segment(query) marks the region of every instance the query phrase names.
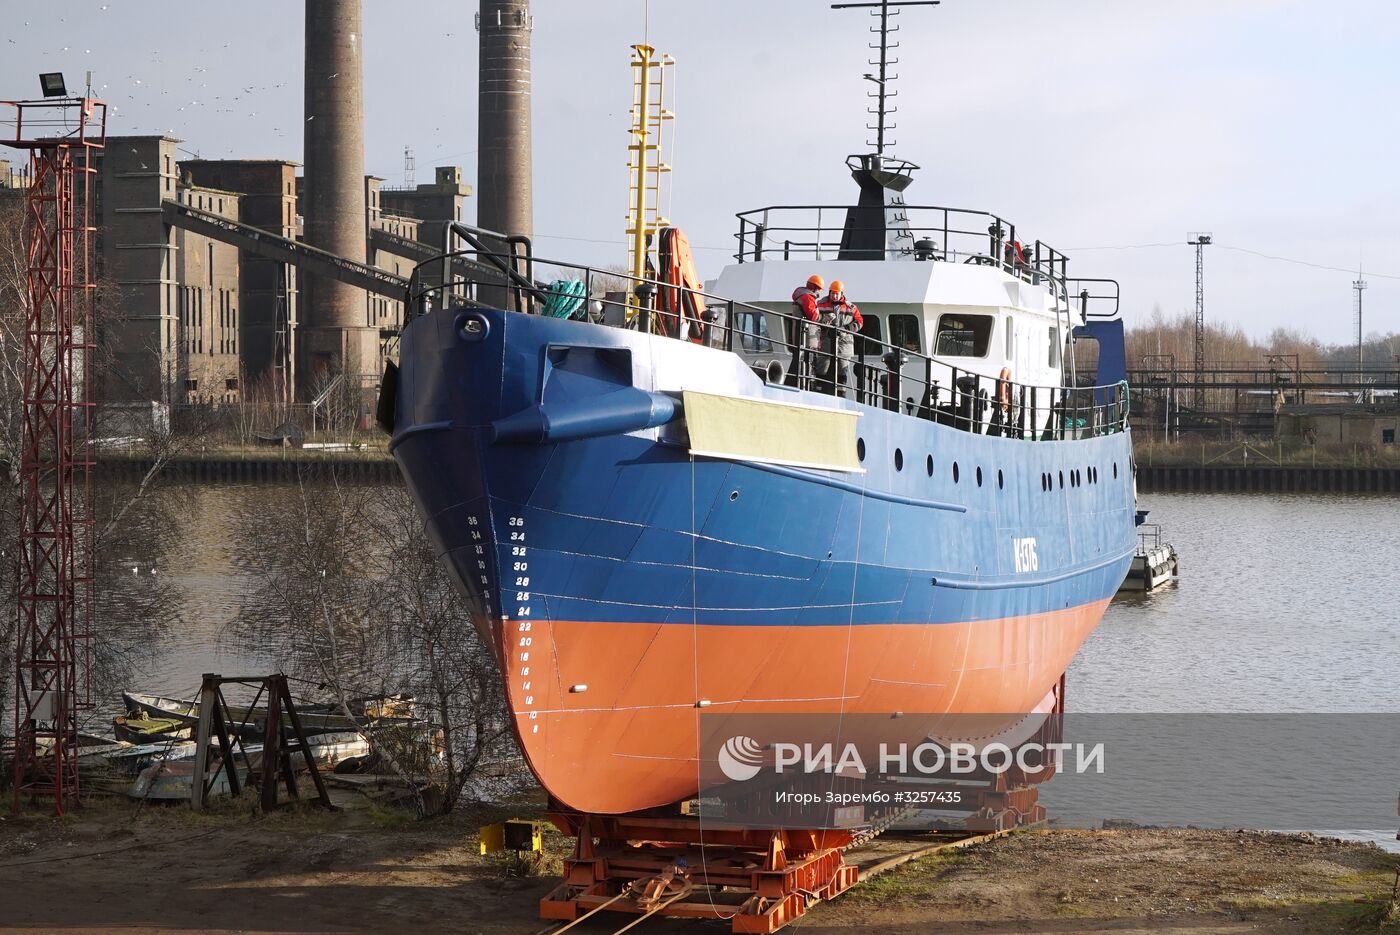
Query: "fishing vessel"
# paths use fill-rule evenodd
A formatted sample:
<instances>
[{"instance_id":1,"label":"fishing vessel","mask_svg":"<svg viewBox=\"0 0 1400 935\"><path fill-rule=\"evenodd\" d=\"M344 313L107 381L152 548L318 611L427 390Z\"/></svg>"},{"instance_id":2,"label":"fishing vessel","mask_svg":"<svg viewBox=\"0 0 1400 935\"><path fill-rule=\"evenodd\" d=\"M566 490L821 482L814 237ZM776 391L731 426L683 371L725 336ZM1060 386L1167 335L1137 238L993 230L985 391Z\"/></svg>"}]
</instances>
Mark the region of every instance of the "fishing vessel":
<instances>
[{"instance_id":1,"label":"fishing vessel","mask_svg":"<svg viewBox=\"0 0 1400 935\"><path fill-rule=\"evenodd\" d=\"M718 751L701 749L701 714L1026 713L1060 707L1062 676L1124 578L1135 548L1133 468L1115 283L1070 278L1067 256L991 212L918 205L905 199L918 167L887 155L883 132L876 149L846 162L859 191L853 203L768 207L739 213L735 257L706 288L697 282L682 238L658 231L655 270L607 293L617 274L535 258L527 241L453 225L444 253L490 271L431 287L417 274L398 364L385 375L380 410L396 460L500 670L516 735L529 765L557 806L591 816L634 813L696 796L703 767ZM846 353L837 326L809 321L793 307L792 292L814 275L843 281L865 321Z\"/></svg>"}]
</instances>

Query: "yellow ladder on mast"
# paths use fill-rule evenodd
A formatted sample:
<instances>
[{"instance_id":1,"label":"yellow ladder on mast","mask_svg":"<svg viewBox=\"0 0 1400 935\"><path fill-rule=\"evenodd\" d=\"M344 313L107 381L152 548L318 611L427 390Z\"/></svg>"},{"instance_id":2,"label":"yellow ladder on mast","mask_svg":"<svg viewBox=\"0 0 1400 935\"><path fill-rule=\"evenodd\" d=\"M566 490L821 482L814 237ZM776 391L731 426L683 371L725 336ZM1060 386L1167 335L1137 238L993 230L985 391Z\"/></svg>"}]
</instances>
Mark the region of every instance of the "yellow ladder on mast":
<instances>
[{"instance_id":1,"label":"yellow ladder on mast","mask_svg":"<svg viewBox=\"0 0 1400 935\"><path fill-rule=\"evenodd\" d=\"M629 240L629 273L637 279L647 278L646 261L653 237L660 228L670 224L662 212L663 192L669 194L668 180L672 169L667 153L673 149L675 116L669 105L667 75L675 61L669 54L659 53L649 44L632 45L633 95L629 151L630 205L626 220Z\"/></svg>"}]
</instances>

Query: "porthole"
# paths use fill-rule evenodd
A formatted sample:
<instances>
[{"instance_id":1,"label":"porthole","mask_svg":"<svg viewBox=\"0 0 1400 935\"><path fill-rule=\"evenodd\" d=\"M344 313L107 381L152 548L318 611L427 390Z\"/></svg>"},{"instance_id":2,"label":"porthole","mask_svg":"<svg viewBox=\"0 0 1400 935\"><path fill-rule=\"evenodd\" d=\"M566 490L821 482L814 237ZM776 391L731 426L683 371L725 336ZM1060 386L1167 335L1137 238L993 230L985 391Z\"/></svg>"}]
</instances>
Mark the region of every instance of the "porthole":
<instances>
[{"instance_id":1,"label":"porthole","mask_svg":"<svg viewBox=\"0 0 1400 935\"><path fill-rule=\"evenodd\" d=\"M926 457L926 471L928 476L932 477L934 469L934 462L931 454Z\"/></svg>"},{"instance_id":2,"label":"porthole","mask_svg":"<svg viewBox=\"0 0 1400 935\"><path fill-rule=\"evenodd\" d=\"M1117 479L1118 474L1118 470L1116 460L1113 464L1113 479Z\"/></svg>"},{"instance_id":3,"label":"porthole","mask_svg":"<svg viewBox=\"0 0 1400 935\"><path fill-rule=\"evenodd\" d=\"M729 500L734 503L739 497L739 490L732 490L729 496Z\"/></svg>"},{"instance_id":4,"label":"porthole","mask_svg":"<svg viewBox=\"0 0 1400 935\"><path fill-rule=\"evenodd\" d=\"M998 468L997 475L997 486L999 490L1004 489L1004 483L1003 472Z\"/></svg>"},{"instance_id":5,"label":"porthole","mask_svg":"<svg viewBox=\"0 0 1400 935\"><path fill-rule=\"evenodd\" d=\"M983 483L983 474L982 469L980 466L976 468L975 474L977 487L981 487Z\"/></svg>"},{"instance_id":6,"label":"porthole","mask_svg":"<svg viewBox=\"0 0 1400 935\"><path fill-rule=\"evenodd\" d=\"M897 471L902 471L904 464L904 458L901 449L896 448L894 454L894 463Z\"/></svg>"},{"instance_id":7,"label":"porthole","mask_svg":"<svg viewBox=\"0 0 1400 935\"><path fill-rule=\"evenodd\" d=\"M1058 472L1059 486L1062 490L1064 486L1064 474L1063 470Z\"/></svg>"},{"instance_id":8,"label":"porthole","mask_svg":"<svg viewBox=\"0 0 1400 935\"><path fill-rule=\"evenodd\" d=\"M959 467L957 462L953 462L952 467L952 477L955 484L959 482Z\"/></svg>"},{"instance_id":9,"label":"porthole","mask_svg":"<svg viewBox=\"0 0 1400 935\"><path fill-rule=\"evenodd\" d=\"M858 460L863 463L866 456L866 446L863 438L858 438L857 443L857 450Z\"/></svg>"},{"instance_id":10,"label":"porthole","mask_svg":"<svg viewBox=\"0 0 1400 935\"><path fill-rule=\"evenodd\" d=\"M1043 472L1041 472L1040 477L1041 487L1043 492L1047 489L1047 485L1046 474Z\"/></svg>"}]
</instances>

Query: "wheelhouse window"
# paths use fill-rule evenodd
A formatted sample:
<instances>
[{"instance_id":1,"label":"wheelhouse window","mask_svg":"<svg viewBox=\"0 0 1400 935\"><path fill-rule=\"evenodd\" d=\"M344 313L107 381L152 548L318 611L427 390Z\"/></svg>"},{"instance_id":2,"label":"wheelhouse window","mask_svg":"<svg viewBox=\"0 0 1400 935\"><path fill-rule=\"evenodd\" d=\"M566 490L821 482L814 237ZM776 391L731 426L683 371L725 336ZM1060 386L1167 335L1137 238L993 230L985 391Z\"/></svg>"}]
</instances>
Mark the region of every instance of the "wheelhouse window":
<instances>
[{"instance_id":1,"label":"wheelhouse window","mask_svg":"<svg viewBox=\"0 0 1400 935\"><path fill-rule=\"evenodd\" d=\"M935 356L985 357L988 352L995 318L988 315L944 314L939 319L934 352Z\"/></svg>"},{"instance_id":2,"label":"wheelhouse window","mask_svg":"<svg viewBox=\"0 0 1400 935\"><path fill-rule=\"evenodd\" d=\"M857 339L857 355L862 357L880 355L881 329L880 319L873 315L864 315L864 322Z\"/></svg>"},{"instance_id":3,"label":"wheelhouse window","mask_svg":"<svg viewBox=\"0 0 1400 935\"><path fill-rule=\"evenodd\" d=\"M737 319L736 323L742 349L746 351L765 353L771 352L773 347L768 330L766 316L752 310L739 310L736 314Z\"/></svg>"},{"instance_id":4,"label":"wheelhouse window","mask_svg":"<svg viewBox=\"0 0 1400 935\"><path fill-rule=\"evenodd\" d=\"M922 349L919 331L919 319L916 315L903 314L889 315L890 344L899 349L921 353Z\"/></svg>"}]
</instances>

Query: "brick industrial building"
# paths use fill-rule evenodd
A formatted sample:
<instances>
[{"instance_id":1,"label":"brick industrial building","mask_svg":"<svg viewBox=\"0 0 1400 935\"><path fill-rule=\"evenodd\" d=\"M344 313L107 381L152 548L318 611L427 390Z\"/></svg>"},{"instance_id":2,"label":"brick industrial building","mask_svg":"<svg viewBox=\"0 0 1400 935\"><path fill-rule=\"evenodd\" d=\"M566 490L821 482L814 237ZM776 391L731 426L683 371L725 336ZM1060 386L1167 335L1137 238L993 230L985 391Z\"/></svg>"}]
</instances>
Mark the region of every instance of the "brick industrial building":
<instances>
[{"instance_id":1,"label":"brick industrial building","mask_svg":"<svg viewBox=\"0 0 1400 935\"><path fill-rule=\"evenodd\" d=\"M105 285L99 316L102 342L112 357L103 395L112 400L174 404L231 404L249 395L285 398L295 386L302 287L297 269L163 222L162 201L171 200L290 239L300 240L304 232L297 205L303 182L292 161L181 159L178 139L167 136L109 136L96 181L94 215L98 228L98 277ZM458 166L437 167L433 182L410 188L386 188L380 178L365 176L364 254L370 265L403 276L441 244L443 221L460 220L469 189ZM360 292L364 327L377 333L399 327L403 303ZM11 165L0 161L0 198L21 199L29 180Z\"/></svg>"}]
</instances>

